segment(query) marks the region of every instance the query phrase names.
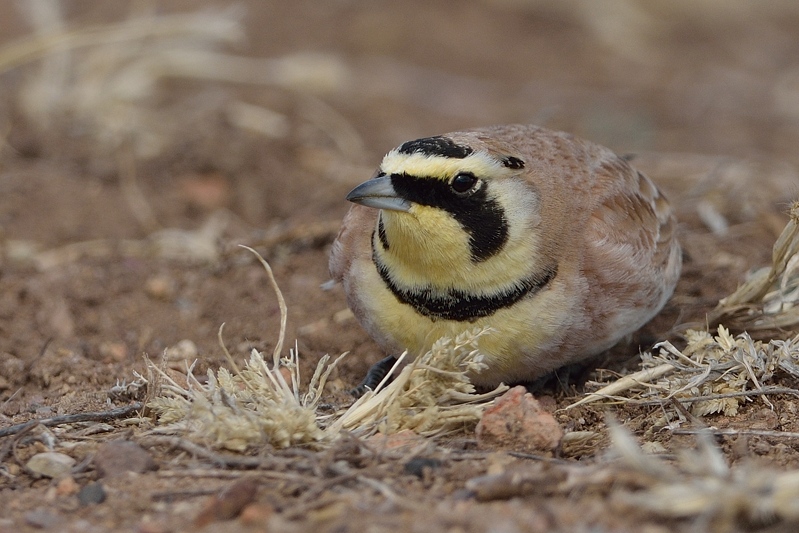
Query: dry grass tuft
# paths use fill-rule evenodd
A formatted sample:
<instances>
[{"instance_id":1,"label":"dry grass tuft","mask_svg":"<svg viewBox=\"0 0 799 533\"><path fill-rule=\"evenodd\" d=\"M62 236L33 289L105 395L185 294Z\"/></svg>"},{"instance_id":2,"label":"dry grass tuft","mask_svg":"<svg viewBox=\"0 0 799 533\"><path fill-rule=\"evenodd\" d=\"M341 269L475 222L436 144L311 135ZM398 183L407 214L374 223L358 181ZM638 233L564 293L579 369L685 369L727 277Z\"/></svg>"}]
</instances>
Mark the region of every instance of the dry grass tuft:
<instances>
[{"instance_id":1,"label":"dry grass tuft","mask_svg":"<svg viewBox=\"0 0 799 533\"><path fill-rule=\"evenodd\" d=\"M159 423L167 425L159 432L181 432L212 447L243 451L252 446L267 444L280 448L319 442L325 437L318 423L316 407L328 378L340 358L329 364L329 356L324 356L319 362L305 394L299 394L301 381L297 348L290 349L288 358L281 358L287 319L287 308L270 266L254 249L244 247L254 254L264 267L277 297L281 313L281 326L270 368L260 352L253 350L243 369L239 369L222 341L222 327L219 333L220 345L233 371L221 368L215 373L209 369L207 385L200 383L188 368L185 388L179 385L148 359L148 367L162 377L161 391L146 404L157 415Z\"/></svg>"},{"instance_id":2,"label":"dry grass tuft","mask_svg":"<svg viewBox=\"0 0 799 533\"><path fill-rule=\"evenodd\" d=\"M784 374L799 378L799 336L786 340L773 340L766 342L755 340L746 332L734 337L725 327L719 326L717 336L705 331L687 330L686 335L687 345L681 352L669 340L659 344L657 353L645 352L642 356L642 370L607 385L572 404L568 408L604 399L618 402L663 403L672 400L688 404L692 415L700 416L717 413L734 416L742 404L755 396L762 396L768 404L767 394L786 393L799 394L799 390L787 389L775 386L767 386L778 379L780 371Z\"/></svg>"},{"instance_id":3,"label":"dry grass tuft","mask_svg":"<svg viewBox=\"0 0 799 533\"><path fill-rule=\"evenodd\" d=\"M435 436L472 427L478 422L490 400L508 389L504 384L485 394L477 394L467 375L479 372L486 367L477 348L479 337L492 333L489 328L477 329L463 333L455 338L442 338L435 342L430 351L420 356L403 368L398 377L386 387L379 386L376 391L369 391L328 428L329 433L347 429L359 433L370 433L377 431L385 434L394 433L408 429L425 436Z\"/></svg>"},{"instance_id":4,"label":"dry grass tuft","mask_svg":"<svg viewBox=\"0 0 799 533\"><path fill-rule=\"evenodd\" d=\"M181 385L150 360L146 360L149 372L158 378L160 389L153 392L146 406L155 412L159 426L154 432L171 434L178 433L212 448L242 451L267 444L280 448L300 445L321 446L334 441L345 431L366 435L377 431L387 434L409 429L426 436L439 435L474 426L491 399L508 388L503 386L488 394L477 394L467 376L485 367L477 348L478 338L490 332L486 328L464 333L455 339L441 338L429 351L405 367L391 384L368 393L339 416L321 415L316 409L329 376L343 355L331 363L327 355L320 360L305 393L299 393L302 386L296 347L290 350L287 359L280 356L284 340L287 312L286 306L268 263L254 250L247 248L257 256L267 272L278 299L281 311L281 328L270 366L260 352L253 350L241 370L222 343L220 327L220 343L232 370L221 368L215 372L209 370L207 383L201 383L187 368L186 385Z\"/></svg>"},{"instance_id":5,"label":"dry grass tuft","mask_svg":"<svg viewBox=\"0 0 799 533\"><path fill-rule=\"evenodd\" d=\"M715 309L709 314L708 319L711 323L723 321L734 330L759 330L772 332L776 335L783 330L799 325L799 201L795 201L790 210L790 219L773 247L772 264L757 271L731 295L721 300Z\"/></svg>"},{"instance_id":6,"label":"dry grass tuft","mask_svg":"<svg viewBox=\"0 0 799 533\"><path fill-rule=\"evenodd\" d=\"M149 401L147 406L154 411L163 427L156 431L160 433L182 432L190 439L214 448L243 451L252 446L267 444L280 448L317 442L323 439L323 434L317 423L313 384L302 400L286 381L279 369L288 368L293 382L298 379L296 351L291 350L289 359L282 362L281 366L269 368L261 354L253 350L243 369L234 374L222 367L215 373L209 370L207 384L201 384L189 371L186 388L181 386L164 374L161 395ZM326 366L327 358L319 363L326 377L334 365Z\"/></svg>"},{"instance_id":7,"label":"dry grass tuft","mask_svg":"<svg viewBox=\"0 0 799 533\"><path fill-rule=\"evenodd\" d=\"M799 377L799 335L789 340L754 341L747 332L733 337L725 327L719 326L717 335L713 336L709 332L689 330L686 334L688 345L680 352L668 341L661 343L658 354L644 354L644 366L654 367L663 364L672 366L673 372L648 385L641 398L666 400L671 399L691 401L690 412L697 416L720 413L730 416L737 414L740 404L752 399L746 392L753 391L765 394L770 391L765 386L774 380L779 369L795 377Z\"/></svg>"}]
</instances>

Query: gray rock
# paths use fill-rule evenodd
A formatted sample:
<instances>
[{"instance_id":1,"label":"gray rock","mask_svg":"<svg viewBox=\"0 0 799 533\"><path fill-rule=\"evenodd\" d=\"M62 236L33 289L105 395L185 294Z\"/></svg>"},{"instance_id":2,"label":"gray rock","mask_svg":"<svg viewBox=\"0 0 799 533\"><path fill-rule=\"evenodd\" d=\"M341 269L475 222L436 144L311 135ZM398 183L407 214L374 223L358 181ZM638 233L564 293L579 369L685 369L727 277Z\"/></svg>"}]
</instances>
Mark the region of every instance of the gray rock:
<instances>
[{"instance_id":1,"label":"gray rock","mask_svg":"<svg viewBox=\"0 0 799 533\"><path fill-rule=\"evenodd\" d=\"M62 517L57 512L41 507L39 507L24 514L24 519L27 524L33 527L41 529L46 529L54 527L62 522Z\"/></svg>"},{"instance_id":2,"label":"gray rock","mask_svg":"<svg viewBox=\"0 0 799 533\"><path fill-rule=\"evenodd\" d=\"M77 496L80 504L84 506L92 504L100 504L104 502L107 496L102 484L96 482L85 485L80 491Z\"/></svg>"},{"instance_id":3,"label":"gray rock","mask_svg":"<svg viewBox=\"0 0 799 533\"><path fill-rule=\"evenodd\" d=\"M157 466L148 452L134 442L122 440L108 442L98 448L94 458L94 463L100 477L111 477L128 472L142 473L148 471L155 470Z\"/></svg>"},{"instance_id":4,"label":"gray rock","mask_svg":"<svg viewBox=\"0 0 799 533\"><path fill-rule=\"evenodd\" d=\"M71 469L75 464L76 460L65 454L54 452L44 452L35 455L28 461L26 465L29 470L36 474L50 478L59 478L64 477L70 474Z\"/></svg>"}]
</instances>

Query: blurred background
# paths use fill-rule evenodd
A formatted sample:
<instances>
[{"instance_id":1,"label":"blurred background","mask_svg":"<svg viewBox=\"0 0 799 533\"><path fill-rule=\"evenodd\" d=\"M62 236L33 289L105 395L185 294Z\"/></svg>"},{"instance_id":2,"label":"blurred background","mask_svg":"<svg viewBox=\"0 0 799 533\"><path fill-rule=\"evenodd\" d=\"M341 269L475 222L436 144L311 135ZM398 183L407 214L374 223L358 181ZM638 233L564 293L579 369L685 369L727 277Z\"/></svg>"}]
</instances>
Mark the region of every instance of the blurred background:
<instances>
[{"instance_id":1,"label":"blurred background","mask_svg":"<svg viewBox=\"0 0 799 533\"><path fill-rule=\"evenodd\" d=\"M301 2L276 8L260 2L248 7L247 32L252 49L273 57L300 52L324 52L342 63L342 79L327 86L338 107L355 114L363 135L390 146L425 131L444 131L486 123L537 122L568 130L620 149L682 150L739 155L777 151L793 155L797 110L797 26L799 10L792 1L772 2L766 7L739 0L661 1L613 0L593 1L496 0L476 2Z\"/></svg>"},{"instance_id":2,"label":"blurred background","mask_svg":"<svg viewBox=\"0 0 799 533\"><path fill-rule=\"evenodd\" d=\"M153 165L140 178L145 182L165 168L173 182L175 173L216 171L233 184L223 202L254 224L293 213L312 202L313 210L342 208L339 194L368 175L384 152L406 139L493 123L530 122L575 133L622 152L680 152L774 159L796 164L799 156L799 5L790 0L774 0L764 5L743 0L596 0L368 1L253 1L247 2L140 0L113 2L35 0L2 3L0 13L5 54L0 59L5 165L12 154L66 158L103 179L118 179L123 151L130 162Z\"/></svg>"}]
</instances>

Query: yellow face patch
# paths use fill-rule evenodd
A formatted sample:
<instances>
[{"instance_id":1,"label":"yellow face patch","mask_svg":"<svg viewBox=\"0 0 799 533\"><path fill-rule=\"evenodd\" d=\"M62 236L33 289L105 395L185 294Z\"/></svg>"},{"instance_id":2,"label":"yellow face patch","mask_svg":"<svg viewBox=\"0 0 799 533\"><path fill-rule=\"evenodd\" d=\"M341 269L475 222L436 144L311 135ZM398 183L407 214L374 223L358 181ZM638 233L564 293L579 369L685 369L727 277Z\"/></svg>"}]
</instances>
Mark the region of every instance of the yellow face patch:
<instances>
[{"instance_id":1,"label":"yellow face patch","mask_svg":"<svg viewBox=\"0 0 799 533\"><path fill-rule=\"evenodd\" d=\"M502 163L485 152L475 152L464 158L453 158L435 155L426 155L421 153L405 154L395 149L388 153L384 158L380 167L381 171L387 175L398 174L439 179L447 181L457 174L467 172L483 179L488 178L511 176L514 171L505 167Z\"/></svg>"},{"instance_id":2,"label":"yellow face patch","mask_svg":"<svg viewBox=\"0 0 799 533\"><path fill-rule=\"evenodd\" d=\"M462 231L459 224L446 212L436 208L414 204L408 213L385 212L381 215L390 245L390 253L382 253L381 256L395 274L405 284L412 286L427 286L434 280L433 285L450 286L454 283L463 283L465 274L453 265L461 265L469 255L468 235Z\"/></svg>"}]
</instances>

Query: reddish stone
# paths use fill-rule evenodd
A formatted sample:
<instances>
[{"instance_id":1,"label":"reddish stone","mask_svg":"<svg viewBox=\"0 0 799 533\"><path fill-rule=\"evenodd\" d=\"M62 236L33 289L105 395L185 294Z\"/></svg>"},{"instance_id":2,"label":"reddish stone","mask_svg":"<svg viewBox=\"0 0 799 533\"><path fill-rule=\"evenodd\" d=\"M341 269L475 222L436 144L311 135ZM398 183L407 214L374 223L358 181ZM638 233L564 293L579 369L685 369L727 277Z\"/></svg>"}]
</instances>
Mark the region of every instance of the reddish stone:
<instances>
[{"instance_id":1,"label":"reddish stone","mask_svg":"<svg viewBox=\"0 0 799 533\"><path fill-rule=\"evenodd\" d=\"M563 431L551 413L544 410L536 399L520 385L511 389L498 399L493 406L487 408L476 428L476 437L481 448L502 449L529 453L555 450L563 436Z\"/></svg>"}]
</instances>

